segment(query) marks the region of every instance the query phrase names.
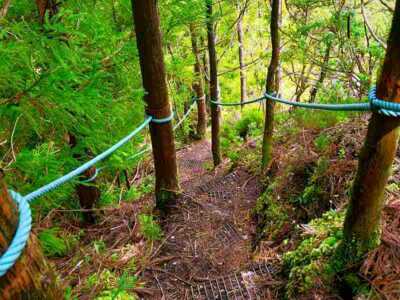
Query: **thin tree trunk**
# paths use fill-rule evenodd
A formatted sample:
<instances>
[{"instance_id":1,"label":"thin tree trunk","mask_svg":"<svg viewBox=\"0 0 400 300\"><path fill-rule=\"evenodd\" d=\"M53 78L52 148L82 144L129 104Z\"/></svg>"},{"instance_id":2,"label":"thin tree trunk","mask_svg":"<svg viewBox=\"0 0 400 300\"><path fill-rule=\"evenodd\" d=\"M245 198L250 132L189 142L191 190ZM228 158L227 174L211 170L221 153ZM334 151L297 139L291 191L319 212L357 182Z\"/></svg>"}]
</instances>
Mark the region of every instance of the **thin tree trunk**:
<instances>
[{"instance_id":1,"label":"thin tree trunk","mask_svg":"<svg viewBox=\"0 0 400 300\"><path fill-rule=\"evenodd\" d=\"M344 224L344 241L340 249L344 250L345 258L349 261L353 261L358 259L369 250L373 248L379 243L381 214L384 203L384 191L389 177L398 144L400 120L399 118L388 117L378 113L373 113L370 120L365 143L361 151L357 173L353 186L351 198ZM397 0L391 31L388 42L388 46L383 66L377 87L377 97L387 101L400 102L400 0Z\"/></svg>"},{"instance_id":2,"label":"thin tree trunk","mask_svg":"<svg viewBox=\"0 0 400 300\"><path fill-rule=\"evenodd\" d=\"M77 194L79 199L80 207L84 209L92 209L96 203L100 199L101 193L99 189L96 185L96 181L94 180L87 184L77 184L75 188ZM91 178L95 175L96 171L96 167L92 167L85 172L78 178L82 181L87 180ZM83 217L87 223L95 223L95 216L93 212L89 211L82 212ZM77 142L76 138L73 134L69 133L69 144L72 150L77 146ZM82 161L82 156L78 154L73 154L73 157L79 161Z\"/></svg>"},{"instance_id":3,"label":"thin tree trunk","mask_svg":"<svg viewBox=\"0 0 400 300\"><path fill-rule=\"evenodd\" d=\"M41 251L35 236L31 233L27 246L16 263L4 276L0 277L0 298L3 300L26 299L63 299L63 293L56 280L55 274L45 259ZM16 205L9 195L9 194L3 179L3 175L0 174L0 256L7 249L15 233L18 223L18 209Z\"/></svg>"},{"instance_id":4,"label":"thin tree trunk","mask_svg":"<svg viewBox=\"0 0 400 300\"><path fill-rule=\"evenodd\" d=\"M215 38L213 16L213 9L212 0L206 0L207 6L207 26L208 46L209 54L210 76L210 98L214 101L219 101L217 61L216 56ZM220 143L219 139L220 125L220 106L211 103L211 116L212 138L212 151L214 166L218 166L221 162Z\"/></svg>"},{"instance_id":5,"label":"thin tree trunk","mask_svg":"<svg viewBox=\"0 0 400 300\"><path fill-rule=\"evenodd\" d=\"M58 3L55 2L55 0L35 0L39 12L40 22L43 23L45 18L46 12L47 11L49 11L49 17L51 17L58 13Z\"/></svg>"},{"instance_id":6,"label":"thin tree trunk","mask_svg":"<svg viewBox=\"0 0 400 300\"><path fill-rule=\"evenodd\" d=\"M165 67L163 57L159 15L157 9L156 1L150 0L132 0L132 9L140 61L143 85L146 92L144 98L147 104L146 110L148 114L156 118L161 118L168 117L171 112L171 105L168 96ZM171 122L162 124L150 123L150 129L155 169L156 181L155 189L157 206L159 209L164 210L166 205L169 201L174 200L179 190L176 156L173 130Z\"/></svg>"},{"instance_id":7,"label":"thin tree trunk","mask_svg":"<svg viewBox=\"0 0 400 300\"><path fill-rule=\"evenodd\" d=\"M5 0L2 7L1 6L0 13L0 18L4 18L7 15L9 7L11 3L11 0Z\"/></svg>"},{"instance_id":8,"label":"thin tree trunk","mask_svg":"<svg viewBox=\"0 0 400 300\"><path fill-rule=\"evenodd\" d=\"M202 57L204 81L205 83L204 88L206 103L206 110L208 115L211 115L211 109L209 104L210 102L210 89L209 68L209 61L207 53L207 51L204 51Z\"/></svg>"},{"instance_id":9,"label":"thin tree trunk","mask_svg":"<svg viewBox=\"0 0 400 300\"><path fill-rule=\"evenodd\" d=\"M240 16L237 23L237 31L239 47L238 48L239 59L240 73L240 79L241 97L241 101L242 103L247 99L247 92L246 75L244 59L244 52L243 37L242 20L242 16ZM242 104L240 109L243 109L243 104ZM240 8L239 11L240 13Z\"/></svg>"},{"instance_id":10,"label":"thin tree trunk","mask_svg":"<svg viewBox=\"0 0 400 300\"><path fill-rule=\"evenodd\" d=\"M272 0L271 22L270 25L272 49L272 55L270 63L268 70L266 84L266 92L270 94L271 93L278 93L279 89L279 86L277 86L278 80L275 79L278 74L279 61L280 53L280 36L279 32L280 18L280 12L281 0ZM270 166L272 159L273 126L274 114L274 102L270 101L266 101L265 123L263 139L262 154L262 167L264 171Z\"/></svg>"},{"instance_id":11,"label":"thin tree trunk","mask_svg":"<svg viewBox=\"0 0 400 300\"><path fill-rule=\"evenodd\" d=\"M190 24L190 28L192 48L193 53L195 57L194 72L195 79L192 85L197 97L197 109L198 113L197 128L197 137L202 140L205 136L207 124L206 116L207 117L204 87L201 71L200 56L200 50L199 52L196 30L193 24Z\"/></svg>"},{"instance_id":12,"label":"thin tree trunk","mask_svg":"<svg viewBox=\"0 0 400 300\"><path fill-rule=\"evenodd\" d=\"M329 62L330 56L330 52L332 47L332 43L329 41L326 47L325 53L322 66L321 65L321 70L319 78L317 82L310 92L310 98L309 102L313 103L314 102L318 92L319 88L322 86L327 74L327 67Z\"/></svg>"}]
</instances>

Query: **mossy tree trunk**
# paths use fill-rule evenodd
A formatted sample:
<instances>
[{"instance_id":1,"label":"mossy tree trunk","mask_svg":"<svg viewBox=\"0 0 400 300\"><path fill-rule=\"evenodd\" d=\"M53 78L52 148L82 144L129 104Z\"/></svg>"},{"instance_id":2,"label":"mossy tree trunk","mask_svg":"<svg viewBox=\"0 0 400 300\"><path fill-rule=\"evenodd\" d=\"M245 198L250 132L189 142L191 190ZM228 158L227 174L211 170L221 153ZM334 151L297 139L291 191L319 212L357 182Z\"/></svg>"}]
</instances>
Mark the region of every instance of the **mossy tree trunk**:
<instances>
[{"instance_id":1,"label":"mossy tree trunk","mask_svg":"<svg viewBox=\"0 0 400 300\"><path fill-rule=\"evenodd\" d=\"M169 116L171 112L171 106L168 96L166 80L166 75L163 57L159 15L157 9L156 1L152 0L131 0L132 6L134 22L142 76L143 86L146 92L144 98L147 105L146 112L156 118L164 118ZM179 190L175 147L172 123L170 122L162 124L150 123L150 130L155 168L156 184L155 188L157 207L163 211L166 205L170 200L174 200Z\"/></svg>"},{"instance_id":2,"label":"mossy tree trunk","mask_svg":"<svg viewBox=\"0 0 400 300\"><path fill-rule=\"evenodd\" d=\"M279 31L280 23L281 0L272 0L271 18L270 29L272 48L272 54L270 64L268 70L266 84L266 92L270 94L275 92L278 93L279 89L277 77L278 73L280 54L280 35ZM262 150L262 169L264 170L268 169L271 163L272 159L273 128L274 116L274 102L267 100L266 102L265 121Z\"/></svg>"},{"instance_id":3,"label":"mossy tree trunk","mask_svg":"<svg viewBox=\"0 0 400 300\"><path fill-rule=\"evenodd\" d=\"M219 92L217 64L216 49L215 40L213 8L212 0L206 0L207 15L207 26L208 48L209 55L210 77L210 96L211 100L218 102L219 100ZM218 166L221 162L220 142L219 138L220 130L220 106L211 103L211 119L212 141L212 151L214 166Z\"/></svg>"},{"instance_id":4,"label":"mossy tree trunk","mask_svg":"<svg viewBox=\"0 0 400 300\"><path fill-rule=\"evenodd\" d=\"M190 23L191 40L193 55L195 56L194 73L195 78L192 86L197 98L197 109L198 113L197 128L197 137L202 140L205 136L207 124L207 119L206 121L207 116L206 107L203 78L201 71L200 54L198 43L198 39L196 29L193 23L191 25Z\"/></svg>"},{"instance_id":5,"label":"mossy tree trunk","mask_svg":"<svg viewBox=\"0 0 400 300\"><path fill-rule=\"evenodd\" d=\"M352 194L344 224L344 241L339 249L344 250L344 260L352 262L358 259L369 250L375 247L379 243L381 214L384 203L384 191L390 174L398 143L399 135L400 118L388 117L378 113L373 113L369 122L368 129L365 142L360 154L357 174L352 189ZM377 85L377 97L387 101L400 102L400 0L397 0L386 54L382 70Z\"/></svg>"},{"instance_id":6,"label":"mossy tree trunk","mask_svg":"<svg viewBox=\"0 0 400 300\"><path fill-rule=\"evenodd\" d=\"M26 248L21 256L16 263L4 276L0 277L0 299L5 300L32 299L63 299L63 293L57 282L55 274L46 261L41 251L35 236L31 234ZM8 249L9 245L13 238L18 224L18 209L16 205L9 195L8 191L1 175L0 177L0 255Z\"/></svg>"}]
</instances>

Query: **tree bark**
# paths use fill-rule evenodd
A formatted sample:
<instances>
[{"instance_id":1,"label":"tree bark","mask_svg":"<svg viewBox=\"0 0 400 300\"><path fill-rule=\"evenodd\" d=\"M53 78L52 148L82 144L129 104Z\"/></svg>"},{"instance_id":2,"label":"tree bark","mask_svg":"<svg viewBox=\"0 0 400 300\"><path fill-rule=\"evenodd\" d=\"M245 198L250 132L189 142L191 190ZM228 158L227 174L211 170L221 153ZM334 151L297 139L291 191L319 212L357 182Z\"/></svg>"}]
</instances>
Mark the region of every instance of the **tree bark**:
<instances>
[{"instance_id":1,"label":"tree bark","mask_svg":"<svg viewBox=\"0 0 400 300\"><path fill-rule=\"evenodd\" d=\"M322 85L326 77L327 73L327 67L329 62L330 56L330 52L332 47L332 43L329 41L326 47L325 53L318 81L312 89L310 93L310 98L309 102L314 103L319 89Z\"/></svg>"},{"instance_id":2,"label":"tree bark","mask_svg":"<svg viewBox=\"0 0 400 300\"><path fill-rule=\"evenodd\" d=\"M198 41L196 31L196 29L193 24L190 24L191 41L193 54L195 58L194 71L194 75L195 77L192 86L197 98L197 109L198 113L197 128L197 137L202 140L205 136L207 124L206 116L207 117L205 97L204 89L203 78L201 71L200 56L200 52L198 46Z\"/></svg>"},{"instance_id":3,"label":"tree bark","mask_svg":"<svg viewBox=\"0 0 400 300\"><path fill-rule=\"evenodd\" d=\"M100 199L101 193L99 189L96 185L96 181L94 180L87 184L81 183L76 185L75 190L77 194L79 199L80 207L84 209L92 209L96 203ZM94 176L96 172L96 167L92 167L83 173L79 178L82 181L87 180ZM89 211L83 211L82 213L84 220L88 223L95 223L95 216L93 212ZM72 149L76 147L77 143L76 137L73 134L69 133L69 144ZM73 154L73 157L79 161L83 160L81 154Z\"/></svg>"},{"instance_id":4,"label":"tree bark","mask_svg":"<svg viewBox=\"0 0 400 300\"><path fill-rule=\"evenodd\" d=\"M272 49L272 54L270 64L268 70L266 84L266 93L278 93L279 91L278 80L276 80L278 73L280 50L280 37L279 30L280 22L281 0L272 0L271 22L270 26ZM268 169L271 163L272 159L273 126L274 116L274 102L267 99L266 103L265 122L263 138L262 155L262 169L264 170Z\"/></svg>"},{"instance_id":5,"label":"tree bark","mask_svg":"<svg viewBox=\"0 0 400 300\"><path fill-rule=\"evenodd\" d=\"M0 18L4 18L7 15L9 7L11 3L11 0L5 0L3 3L3 4L0 10Z\"/></svg>"},{"instance_id":6,"label":"tree bark","mask_svg":"<svg viewBox=\"0 0 400 300\"><path fill-rule=\"evenodd\" d=\"M207 14L207 26L208 48L209 54L210 76L210 96L211 100L219 102L218 80L217 61L216 54L215 35L214 31L213 10L212 0L206 0ZM221 162L221 157L219 136L220 130L220 106L211 103L211 118L212 140L212 151L214 166L218 166Z\"/></svg>"},{"instance_id":7,"label":"tree bark","mask_svg":"<svg viewBox=\"0 0 400 300\"><path fill-rule=\"evenodd\" d=\"M168 117L171 112L171 105L168 96L165 67L163 57L159 15L157 9L156 1L152 0L132 0L132 6L134 22L142 76L143 86L146 92L144 98L147 105L146 111L150 115L156 118L161 118ZM150 123L150 129L155 169L156 182L155 189L157 207L161 210L165 209L168 202L175 199L179 189L175 146L172 123L168 122L163 124Z\"/></svg>"},{"instance_id":8,"label":"tree bark","mask_svg":"<svg viewBox=\"0 0 400 300\"><path fill-rule=\"evenodd\" d=\"M242 20L242 16L239 16L238 23L237 21L237 25L238 45L239 43L238 52L239 56L240 76L241 100L242 104L247 98L247 92L246 75L244 57L244 52L243 37ZM243 109L243 103L240 108ZM240 10L239 8L239 12L240 14Z\"/></svg>"},{"instance_id":9,"label":"tree bark","mask_svg":"<svg viewBox=\"0 0 400 300\"><path fill-rule=\"evenodd\" d=\"M16 263L4 276L0 277L0 298L4 300L29 299L63 299L63 293L57 281L54 273L45 259L41 251L35 236L31 233L27 246ZM9 194L1 174L0 176L0 256L7 249L15 233L18 223L18 209L16 205L9 195Z\"/></svg>"},{"instance_id":10,"label":"tree bark","mask_svg":"<svg viewBox=\"0 0 400 300\"><path fill-rule=\"evenodd\" d=\"M340 249L344 251L346 261L353 261L359 259L369 250L373 248L379 243L381 214L384 203L384 191L390 174L398 143L399 135L400 118L389 117L374 112L370 119L365 142L360 154L359 163L356 177L353 185L351 198L344 224L344 240ZM397 0L386 54L377 88L377 97L387 101L400 102L400 0Z\"/></svg>"},{"instance_id":11,"label":"tree bark","mask_svg":"<svg viewBox=\"0 0 400 300\"><path fill-rule=\"evenodd\" d=\"M49 11L49 16L51 17L55 15L58 11L58 4L53 0L35 0L39 12L40 22L43 23L45 18L46 12L47 11Z\"/></svg>"}]
</instances>

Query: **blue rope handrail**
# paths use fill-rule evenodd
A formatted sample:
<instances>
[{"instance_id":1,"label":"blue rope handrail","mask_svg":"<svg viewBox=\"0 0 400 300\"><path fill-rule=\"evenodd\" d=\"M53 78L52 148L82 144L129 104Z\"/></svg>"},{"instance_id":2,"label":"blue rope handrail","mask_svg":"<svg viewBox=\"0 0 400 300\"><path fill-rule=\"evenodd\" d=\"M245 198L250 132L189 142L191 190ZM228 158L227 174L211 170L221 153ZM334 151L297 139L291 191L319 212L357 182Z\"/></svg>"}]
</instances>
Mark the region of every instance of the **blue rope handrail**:
<instances>
[{"instance_id":1,"label":"blue rope handrail","mask_svg":"<svg viewBox=\"0 0 400 300\"><path fill-rule=\"evenodd\" d=\"M265 100L265 96L261 96L263 97L255 98L257 99L248 100L241 102L237 102L231 103L215 101L210 99L209 102L215 105L224 106L240 106L254 103L261 102Z\"/></svg>"},{"instance_id":2,"label":"blue rope handrail","mask_svg":"<svg viewBox=\"0 0 400 300\"><path fill-rule=\"evenodd\" d=\"M81 174L96 164L109 156L125 144L151 122L158 124L163 124L172 121L174 116L172 111L169 117L158 119L151 116L147 116L144 122L141 124L129 134L105 151L76 169L27 195L23 196L15 191L10 190L10 195L17 205L19 213L18 227L12 241L7 249L0 258L0 277L6 274L9 269L13 266L20 256L28 241L32 225L32 218L29 203L35 199L55 189ZM227 106L234 106L260 102L266 99L288 105L311 109L316 109L332 111L374 111L392 117L400 117L400 103L396 103L382 100L376 97L376 87L373 87L370 91L368 96L369 102L344 104L331 104L303 103L284 99L267 93L262 97L238 103L224 103L210 100L211 104ZM189 115L195 102L194 100L189 109L181 120L173 128L175 131ZM150 146L134 155L134 158L150 150ZM99 169L93 177L87 180L86 182L92 181L98 175Z\"/></svg>"},{"instance_id":3,"label":"blue rope handrail","mask_svg":"<svg viewBox=\"0 0 400 300\"><path fill-rule=\"evenodd\" d=\"M331 104L309 103L298 102L284 99L271 94L266 93L265 98L276 102L297 107L312 109L332 111L371 111L375 112L391 117L400 117L400 103L398 103L382 100L377 98L376 93L376 87L372 87L369 92L368 97L369 102L364 102L344 104Z\"/></svg>"},{"instance_id":4,"label":"blue rope handrail","mask_svg":"<svg viewBox=\"0 0 400 300\"><path fill-rule=\"evenodd\" d=\"M170 116L162 119L156 119L151 116L147 116L145 120L136 128L130 133L115 144L89 161L80 166L67 174L24 196L12 190L9 191L10 195L17 205L19 213L18 226L15 234L8 248L0 257L0 277L5 275L10 268L14 265L22 253L28 241L32 225L32 220L31 211L29 203L32 201L66 183L95 165L109 156L125 144L143 129L151 122L159 124L170 122L173 118L173 112ZM86 181L88 182L94 179L97 175L99 171L92 177Z\"/></svg>"},{"instance_id":5,"label":"blue rope handrail","mask_svg":"<svg viewBox=\"0 0 400 300\"><path fill-rule=\"evenodd\" d=\"M311 103L307 103L288 100L266 93L265 98L273 101L287 105L290 105L294 107L299 107L303 108L312 109L332 111L370 111L370 105L368 102L362 103L337 104L329 104Z\"/></svg>"},{"instance_id":6,"label":"blue rope handrail","mask_svg":"<svg viewBox=\"0 0 400 300\"><path fill-rule=\"evenodd\" d=\"M174 125L173 130L175 130L180 127L180 126L189 116L196 103L196 98L193 98L192 102L189 107L187 111L183 116L181 120L176 124Z\"/></svg>"}]
</instances>

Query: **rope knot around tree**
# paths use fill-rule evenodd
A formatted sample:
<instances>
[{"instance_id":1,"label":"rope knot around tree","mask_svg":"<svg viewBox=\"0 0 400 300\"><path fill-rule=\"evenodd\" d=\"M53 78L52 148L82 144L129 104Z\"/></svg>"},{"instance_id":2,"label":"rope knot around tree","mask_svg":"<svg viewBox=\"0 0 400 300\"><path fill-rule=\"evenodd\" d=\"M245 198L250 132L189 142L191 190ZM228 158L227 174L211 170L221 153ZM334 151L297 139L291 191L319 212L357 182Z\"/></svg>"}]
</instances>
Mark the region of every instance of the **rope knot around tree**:
<instances>
[{"instance_id":1,"label":"rope knot around tree","mask_svg":"<svg viewBox=\"0 0 400 300\"><path fill-rule=\"evenodd\" d=\"M145 111L146 111L146 115L151 118L151 122L154 123L159 124L163 124L171 122L173 120L174 114L169 105L159 108L153 108L147 107Z\"/></svg>"},{"instance_id":2,"label":"rope knot around tree","mask_svg":"<svg viewBox=\"0 0 400 300\"><path fill-rule=\"evenodd\" d=\"M377 98L376 93L376 86L375 86L370 89L368 96L369 102L370 102L371 110L385 115L391 117L400 117L400 103L386 101L381 99Z\"/></svg>"}]
</instances>

